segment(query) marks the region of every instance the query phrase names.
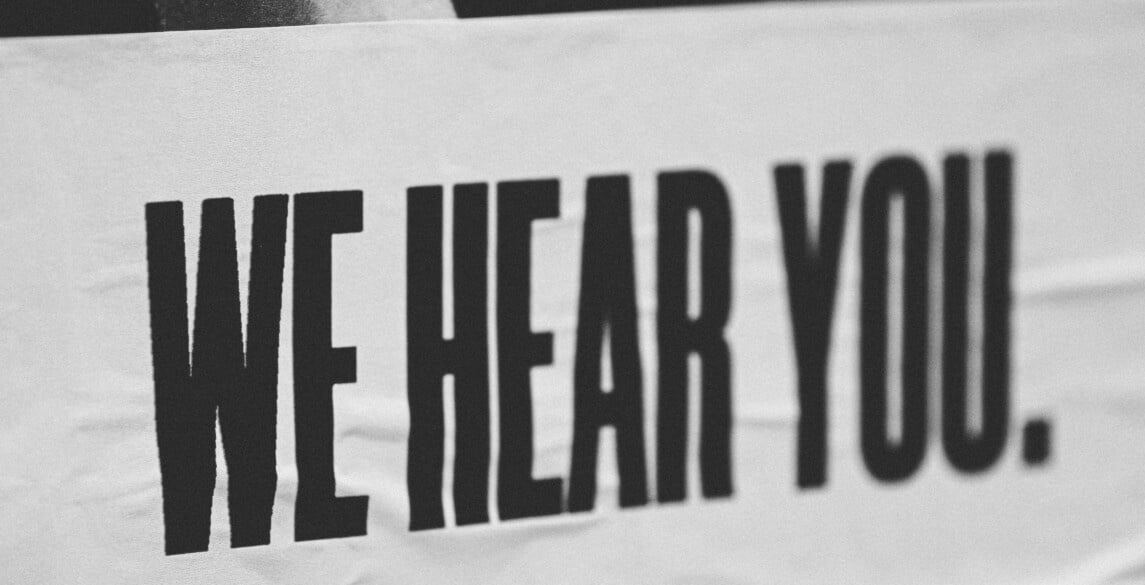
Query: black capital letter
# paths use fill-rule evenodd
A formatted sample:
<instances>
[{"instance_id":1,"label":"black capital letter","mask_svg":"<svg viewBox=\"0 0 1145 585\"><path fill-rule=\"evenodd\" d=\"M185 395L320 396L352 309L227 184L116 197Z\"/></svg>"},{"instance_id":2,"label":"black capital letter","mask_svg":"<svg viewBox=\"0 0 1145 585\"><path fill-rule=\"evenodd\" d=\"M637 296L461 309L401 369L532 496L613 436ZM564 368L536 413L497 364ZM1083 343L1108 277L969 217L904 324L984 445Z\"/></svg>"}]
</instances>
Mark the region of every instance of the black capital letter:
<instances>
[{"instance_id":1,"label":"black capital letter","mask_svg":"<svg viewBox=\"0 0 1145 585\"><path fill-rule=\"evenodd\" d=\"M828 438L827 395L827 377L831 332L837 288L838 263L845 230L847 205L852 166L848 161L835 161L824 165L817 243L808 237L806 192L803 165L782 165L776 167L774 173L783 238L791 319L795 337L799 404L797 484L802 488L820 487L826 483Z\"/></svg>"},{"instance_id":2,"label":"black capital letter","mask_svg":"<svg viewBox=\"0 0 1145 585\"><path fill-rule=\"evenodd\" d=\"M987 469L999 459L1005 447L1009 421L1010 283L1012 247L1012 187L1011 156L1005 152L990 152L985 160L985 220L983 294L983 325L981 387L982 428L979 433L972 433L968 427L967 381L969 225L970 221L969 188L969 159L964 155L951 155L945 162L945 201L943 380L943 445L947 458L954 467L964 472L979 472Z\"/></svg>"},{"instance_id":3,"label":"black capital letter","mask_svg":"<svg viewBox=\"0 0 1145 585\"><path fill-rule=\"evenodd\" d=\"M501 520L560 514L562 507L562 482L560 478L533 479L531 470L534 455L531 386L529 371L533 366L552 364L552 333L533 333L530 328L531 266L531 224L533 220L559 217L559 181L541 180L504 182L498 183L497 224L497 321L499 385L500 445L498 503Z\"/></svg>"},{"instance_id":4,"label":"black capital letter","mask_svg":"<svg viewBox=\"0 0 1145 585\"><path fill-rule=\"evenodd\" d=\"M295 197L293 315L296 448L298 475L298 491L295 508L295 540L302 541L366 535L368 496L336 497L333 457L333 385L356 382L356 353L353 347L331 348L332 307L332 234L362 232L362 191L338 191L300 194Z\"/></svg>"},{"instance_id":5,"label":"black capital letter","mask_svg":"<svg viewBox=\"0 0 1145 585\"><path fill-rule=\"evenodd\" d=\"M444 450L443 376L454 375L455 417L456 428L453 494L457 525L488 523L488 470L490 453L487 318L487 287L488 209L486 184L467 184L454 186L453 241L453 295L455 311L454 339L442 339L443 291L443 194L440 185L408 189L407 274L408 398L411 418L407 468L407 482L411 513L410 531L444 527L441 497Z\"/></svg>"},{"instance_id":6,"label":"black capital letter","mask_svg":"<svg viewBox=\"0 0 1145 585\"><path fill-rule=\"evenodd\" d=\"M688 356L694 352L702 361L701 380L700 469L702 494L708 498L729 496L733 491L730 450L731 434L730 353L723 333L730 313L731 289L731 215L727 192L717 177L704 171L662 172L658 178L658 247L657 262L658 284L657 330L659 367L659 397L657 441L657 489L659 502L683 501L686 493L686 455ZM700 237L701 306L698 317L692 320L687 313L687 277L688 215L691 210L698 212L701 226Z\"/></svg>"},{"instance_id":7,"label":"black capital letter","mask_svg":"<svg viewBox=\"0 0 1145 585\"><path fill-rule=\"evenodd\" d=\"M910 477L923 461L926 453L927 431L927 365L929 246L929 188L926 173L917 161L908 157L892 157L880 161L869 174L864 188L862 206L862 254L860 347L861 369L861 446L866 467L874 477L882 481L899 481ZM887 379L888 257L889 203L894 196L901 196L904 204L903 272L902 391L902 438L896 445L887 435Z\"/></svg>"},{"instance_id":8,"label":"black capital letter","mask_svg":"<svg viewBox=\"0 0 1145 585\"><path fill-rule=\"evenodd\" d=\"M616 432L617 463L620 480L620 506L625 507L646 505L648 498L643 422L642 377L639 351L629 181L627 176L591 177L588 182L583 242L574 383L574 434L569 493L569 511L585 511L593 509L595 502L599 429L605 425L612 425ZM601 388L602 342L606 323L609 336L613 386L609 392Z\"/></svg>"},{"instance_id":9,"label":"black capital letter","mask_svg":"<svg viewBox=\"0 0 1145 585\"><path fill-rule=\"evenodd\" d=\"M203 202L194 332L193 367L188 354L187 290L182 202L166 202L146 204L148 265L157 434L162 482L166 554L179 554L208 550L212 499L216 476L215 455L215 423L217 411L229 476L228 491L232 548L268 544L276 483L275 433L279 336L287 206L286 195L256 196L253 214L246 353L242 341L233 204L232 199L211 199Z\"/></svg>"}]
</instances>

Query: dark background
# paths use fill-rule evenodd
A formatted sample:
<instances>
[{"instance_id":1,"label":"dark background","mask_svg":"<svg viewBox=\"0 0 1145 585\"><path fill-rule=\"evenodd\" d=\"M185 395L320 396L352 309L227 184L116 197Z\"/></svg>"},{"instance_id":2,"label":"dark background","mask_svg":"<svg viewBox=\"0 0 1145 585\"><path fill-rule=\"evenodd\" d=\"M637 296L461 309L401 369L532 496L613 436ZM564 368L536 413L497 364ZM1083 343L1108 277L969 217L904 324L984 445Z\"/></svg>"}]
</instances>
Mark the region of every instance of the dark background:
<instances>
[{"instance_id":1,"label":"dark background","mask_svg":"<svg viewBox=\"0 0 1145 585\"><path fill-rule=\"evenodd\" d=\"M154 0L0 0L0 36L29 36L147 32L166 30L229 28L310 24L315 22L311 5L305 0L168 0L158 3ZM464 18L688 5L717 4L751 0L452 0L457 16Z\"/></svg>"}]
</instances>

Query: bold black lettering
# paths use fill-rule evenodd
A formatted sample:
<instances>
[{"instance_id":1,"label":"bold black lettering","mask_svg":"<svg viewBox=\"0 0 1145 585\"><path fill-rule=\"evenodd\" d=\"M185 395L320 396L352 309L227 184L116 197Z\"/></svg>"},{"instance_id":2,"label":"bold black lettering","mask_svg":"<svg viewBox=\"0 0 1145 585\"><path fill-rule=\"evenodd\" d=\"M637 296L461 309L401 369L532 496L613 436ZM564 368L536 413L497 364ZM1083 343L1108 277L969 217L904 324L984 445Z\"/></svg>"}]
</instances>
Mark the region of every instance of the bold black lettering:
<instances>
[{"instance_id":1,"label":"bold black lettering","mask_svg":"<svg viewBox=\"0 0 1145 585\"><path fill-rule=\"evenodd\" d=\"M441 186L419 187L408 189L407 274L408 397L411 422L407 463L407 482L411 513L410 531L444 527L444 515L441 502L444 449L443 377L451 373L454 377L455 415L456 428L453 495L457 525L488 523L488 468L490 459L487 303L488 204L486 184L467 184L454 186L453 243L454 338L442 338L443 234L443 195Z\"/></svg>"},{"instance_id":2,"label":"bold black lettering","mask_svg":"<svg viewBox=\"0 0 1145 585\"><path fill-rule=\"evenodd\" d=\"M255 197L253 216L246 352L243 347L233 205L232 199L211 199L203 202L192 359L188 354L188 311L182 202L166 202L146 204L148 266L157 434L162 482L166 553L170 555L208 550L212 499L216 476L215 425L217 412L229 478L228 493L232 548L268 544L277 479L275 453L278 356L287 206L286 195Z\"/></svg>"},{"instance_id":3,"label":"bold black lettering","mask_svg":"<svg viewBox=\"0 0 1145 585\"><path fill-rule=\"evenodd\" d=\"M294 235L293 332L294 354L294 388L298 490L295 508L295 540L302 541L366 535L368 496L336 497L333 455L333 385L356 382L356 352L354 347L332 348L332 234L362 232L362 191L338 191L300 194L295 197Z\"/></svg>"},{"instance_id":4,"label":"bold black lettering","mask_svg":"<svg viewBox=\"0 0 1145 585\"><path fill-rule=\"evenodd\" d=\"M970 196L970 161L965 155L951 155L945 162L944 321L943 350L943 445L947 458L956 469L970 473L986 470L1000 458L1006 443L1009 419L1010 281L1012 249L1012 189L1011 156L1004 152L992 152L987 155L985 165L984 222L983 321L981 398L982 422L980 433L973 433L968 427L967 375L969 254Z\"/></svg>"},{"instance_id":5,"label":"bold black lettering","mask_svg":"<svg viewBox=\"0 0 1145 585\"><path fill-rule=\"evenodd\" d=\"M836 298L839 257L844 237L852 164L846 161L833 161L824 166L817 240L813 241L808 237L807 201L803 165L780 165L775 168L774 175L783 237L790 311L795 340L800 410L798 433L797 485L802 488L818 487L826 484L828 442L827 377L832 324Z\"/></svg>"},{"instance_id":6,"label":"bold black lettering","mask_svg":"<svg viewBox=\"0 0 1145 585\"><path fill-rule=\"evenodd\" d=\"M597 461L600 427L612 424L616 433L617 462L620 481L620 506L625 507L646 505L648 496L643 420L643 389L637 326L636 294L629 180L626 176L591 177L588 182L583 242L574 380L574 432L569 492L569 511L588 511L595 505ZM607 325L612 373L612 389L602 390L601 370L602 343Z\"/></svg>"},{"instance_id":7,"label":"bold black lettering","mask_svg":"<svg viewBox=\"0 0 1145 585\"><path fill-rule=\"evenodd\" d=\"M731 291L731 215L727 192L717 176L701 171L662 172L658 178L658 248L657 263L658 285L657 331L659 368L659 407L657 415L657 499L662 502L682 501L686 494L686 464L688 356L694 352L702 361L701 381L700 468L702 494L708 498L729 496L733 491L731 464L731 434L730 351L723 334L730 313ZM701 228L700 241L701 303L699 315L693 320L687 313L688 215L691 210L698 212Z\"/></svg>"},{"instance_id":8,"label":"bold black lettering","mask_svg":"<svg viewBox=\"0 0 1145 585\"><path fill-rule=\"evenodd\" d=\"M535 333L530 330L531 266L531 224L533 220L559 217L559 181L552 179L498 183L497 224L497 321L499 388L500 443L498 502L501 520L560 514L562 507L562 478L533 479L531 470L534 452L530 368L552 363L552 333Z\"/></svg>"},{"instance_id":9,"label":"bold black lettering","mask_svg":"<svg viewBox=\"0 0 1145 585\"><path fill-rule=\"evenodd\" d=\"M860 337L861 341L861 446L866 467L874 477L882 481L899 481L911 476L925 458L927 438L927 389L929 214L929 187L925 171L917 161L908 157L892 157L880 161L868 175L864 188L862 206L862 264ZM887 424L888 249L889 205L894 196L901 196L904 209L903 269L902 394L902 436L897 445L888 437Z\"/></svg>"}]
</instances>

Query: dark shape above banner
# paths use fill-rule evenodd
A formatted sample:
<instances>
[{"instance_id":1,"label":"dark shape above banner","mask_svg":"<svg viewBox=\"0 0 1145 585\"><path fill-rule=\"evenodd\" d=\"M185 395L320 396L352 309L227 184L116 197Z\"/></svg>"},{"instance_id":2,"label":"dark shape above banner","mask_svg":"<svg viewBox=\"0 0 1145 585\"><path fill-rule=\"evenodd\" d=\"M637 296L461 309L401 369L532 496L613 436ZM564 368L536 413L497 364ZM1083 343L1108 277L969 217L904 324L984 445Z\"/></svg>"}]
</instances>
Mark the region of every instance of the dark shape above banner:
<instances>
[{"instance_id":1,"label":"dark shape above banner","mask_svg":"<svg viewBox=\"0 0 1145 585\"><path fill-rule=\"evenodd\" d=\"M377 3L366 0L11 0L0 3L0 37L70 35L285 26L331 23L438 18L470 18L695 5L710 5L754 1L747 0L402 0Z\"/></svg>"},{"instance_id":2,"label":"dark shape above banner","mask_svg":"<svg viewBox=\"0 0 1145 585\"><path fill-rule=\"evenodd\" d=\"M0 3L0 36L6 37L145 32L162 31L156 4L150 0L6 0Z\"/></svg>"}]
</instances>

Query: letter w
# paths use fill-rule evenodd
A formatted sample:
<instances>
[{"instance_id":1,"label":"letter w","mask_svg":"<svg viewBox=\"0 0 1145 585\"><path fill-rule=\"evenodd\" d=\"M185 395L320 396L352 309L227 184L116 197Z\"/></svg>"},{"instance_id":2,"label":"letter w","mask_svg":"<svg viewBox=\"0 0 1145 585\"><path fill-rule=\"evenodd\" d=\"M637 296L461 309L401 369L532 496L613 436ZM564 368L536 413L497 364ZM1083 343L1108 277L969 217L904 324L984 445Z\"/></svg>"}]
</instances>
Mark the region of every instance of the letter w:
<instances>
[{"instance_id":1,"label":"letter w","mask_svg":"<svg viewBox=\"0 0 1145 585\"><path fill-rule=\"evenodd\" d=\"M146 204L148 272L157 433L162 485L166 551L168 555L206 551L209 545L212 496L215 484L215 421L217 412L229 478L228 493L232 548L268 544L277 477L275 455L278 357L287 208L287 195L257 196L254 202L248 306L247 341L244 355L232 198L204 200L202 210L193 347L188 355L188 304L182 203L177 201Z\"/></svg>"}]
</instances>

